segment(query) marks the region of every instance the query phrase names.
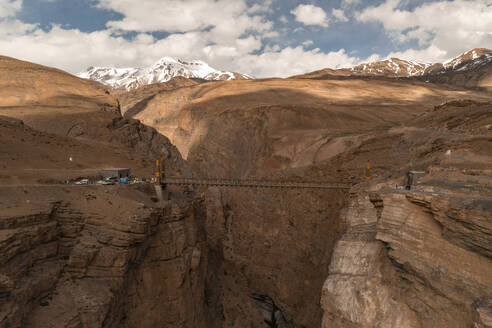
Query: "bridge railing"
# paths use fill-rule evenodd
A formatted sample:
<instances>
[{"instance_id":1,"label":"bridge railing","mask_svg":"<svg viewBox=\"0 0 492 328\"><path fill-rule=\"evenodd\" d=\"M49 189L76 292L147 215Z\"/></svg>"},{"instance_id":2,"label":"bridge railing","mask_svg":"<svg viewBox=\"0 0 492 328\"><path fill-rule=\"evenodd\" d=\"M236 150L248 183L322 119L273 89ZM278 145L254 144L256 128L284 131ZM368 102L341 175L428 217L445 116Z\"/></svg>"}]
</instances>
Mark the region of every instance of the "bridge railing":
<instances>
[{"instance_id":1,"label":"bridge railing","mask_svg":"<svg viewBox=\"0 0 492 328\"><path fill-rule=\"evenodd\" d=\"M184 185L207 186L230 187L260 188L278 188L301 189L336 189L347 190L351 188L350 186L346 185L318 182L289 182L282 181L282 182L254 180L230 179L201 179L179 178L166 178L162 180L162 184L175 185Z\"/></svg>"}]
</instances>

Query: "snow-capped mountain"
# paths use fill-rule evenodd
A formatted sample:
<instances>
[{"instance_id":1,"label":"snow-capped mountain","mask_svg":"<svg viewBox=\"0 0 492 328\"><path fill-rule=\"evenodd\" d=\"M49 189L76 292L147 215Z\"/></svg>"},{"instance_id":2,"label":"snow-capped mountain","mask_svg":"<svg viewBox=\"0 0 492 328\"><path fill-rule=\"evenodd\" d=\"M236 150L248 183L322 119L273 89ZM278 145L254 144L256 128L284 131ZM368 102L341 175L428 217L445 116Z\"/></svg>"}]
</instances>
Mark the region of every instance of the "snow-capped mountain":
<instances>
[{"instance_id":1,"label":"snow-capped mountain","mask_svg":"<svg viewBox=\"0 0 492 328\"><path fill-rule=\"evenodd\" d=\"M351 75L369 75L382 76L401 77L420 76L436 68L434 64L413 62L415 61L402 60L397 58L391 58L386 60L363 64L358 65L350 68Z\"/></svg>"},{"instance_id":2,"label":"snow-capped mountain","mask_svg":"<svg viewBox=\"0 0 492 328\"><path fill-rule=\"evenodd\" d=\"M89 67L86 71L78 74L79 77L96 81L104 84L110 86L115 89L121 89L132 90L144 85L156 83L166 82L175 77L198 78L208 80L252 79L253 77L243 74L232 72L228 72L217 70L211 67L206 63L202 61L185 61L168 57L164 57L151 66L139 68Z\"/></svg>"},{"instance_id":3,"label":"snow-capped mountain","mask_svg":"<svg viewBox=\"0 0 492 328\"><path fill-rule=\"evenodd\" d=\"M492 61L492 50L487 49L483 48L477 48L464 53L457 57L447 61L442 64L445 70L465 71L473 69L477 67L482 66Z\"/></svg>"},{"instance_id":4,"label":"snow-capped mountain","mask_svg":"<svg viewBox=\"0 0 492 328\"><path fill-rule=\"evenodd\" d=\"M353 76L376 77L399 78L409 78L429 82L451 84L459 86L492 88L492 50L481 48L476 48L462 54L443 63L423 63L395 58L386 59L386 60L361 64L350 68L332 69L325 69L305 74L291 77L293 78L316 79L327 79L335 77L348 77Z\"/></svg>"},{"instance_id":5,"label":"snow-capped mountain","mask_svg":"<svg viewBox=\"0 0 492 328\"><path fill-rule=\"evenodd\" d=\"M395 77L414 77L430 75L437 75L447 73L453 71L467 71L486 64L492 62L492 50L482 48L478 48L466 52L443 63L421 63L393 58L381 61L358 65L349 69L350 75L369 75Z\"/></svg>"}]
</instances>

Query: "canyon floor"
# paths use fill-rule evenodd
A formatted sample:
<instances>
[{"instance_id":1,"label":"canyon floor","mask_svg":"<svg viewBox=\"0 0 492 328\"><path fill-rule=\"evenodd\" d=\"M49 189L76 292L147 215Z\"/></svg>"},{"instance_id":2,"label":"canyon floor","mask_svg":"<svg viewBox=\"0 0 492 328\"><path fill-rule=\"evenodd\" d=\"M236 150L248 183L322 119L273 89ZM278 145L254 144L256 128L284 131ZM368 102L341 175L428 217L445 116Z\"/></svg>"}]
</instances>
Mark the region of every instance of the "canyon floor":
<instances>
[{"instance_id":1,"label":"canyon floor","mask_svg":"<svg viewBox=\"0 0 492 328\"><path fill-rule=\"evenodd\" d=\"M492 327L492 93L487 89L411 79L323 76L213 82L183 79L143 87L129 92L111 90L97 83L80 79L61 71L0 56L0 326L7 327L399 327ZM155 159L165 159L165 171L169 177L245 179L343 184L351 190L259 189L181 186L168 186L163 200L158 199L151 184L101 186L64 184L68 180L96 175L104 167L130 167L134 176L151 178ZM423 177L406 189L408 171L423 171ZM366 162L372 166L367 180Z\"/></svg>"}]
</instances>

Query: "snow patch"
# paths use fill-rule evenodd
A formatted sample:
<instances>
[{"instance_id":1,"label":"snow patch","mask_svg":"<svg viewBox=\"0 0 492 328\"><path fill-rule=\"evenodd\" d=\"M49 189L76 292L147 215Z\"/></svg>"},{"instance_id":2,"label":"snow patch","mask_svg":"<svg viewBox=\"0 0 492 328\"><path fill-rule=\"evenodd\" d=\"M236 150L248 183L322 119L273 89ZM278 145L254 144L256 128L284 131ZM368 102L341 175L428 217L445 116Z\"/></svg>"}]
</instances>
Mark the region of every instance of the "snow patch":
<instances>
[{"instance_id":1,"label":"snow patch","mask_svg":"<svg viewBox=\"0 0 492 328\"><path fill-rule=\"evenodd\" d=\"M163 57L149 67L137 68L92 67L88 68L86 72L79 73L78 76L82 78L94 80L110 86L114 88L124 88L128 90L134 89L147 84L167 82L175 77L198 78L208 80L231 80L236 79L236 75L232 72L226 72L214 69L204 62L199 60L187 61L170 57ZM253 79L253 77L246 75L239 75L245 79Z\"/></svg>"}]
</instances>

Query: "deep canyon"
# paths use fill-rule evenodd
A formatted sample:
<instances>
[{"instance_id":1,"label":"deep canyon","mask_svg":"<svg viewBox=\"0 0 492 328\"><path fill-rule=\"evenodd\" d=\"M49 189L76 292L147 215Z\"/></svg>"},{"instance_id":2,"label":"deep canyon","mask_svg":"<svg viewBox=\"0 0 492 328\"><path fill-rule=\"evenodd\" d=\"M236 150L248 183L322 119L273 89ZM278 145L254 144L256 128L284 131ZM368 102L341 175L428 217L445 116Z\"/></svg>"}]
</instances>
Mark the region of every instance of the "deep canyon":
<instances>
[{"instance_id":1,"label":"deep canyon","mask_svg":"<svg viewBox=\"0 0 492 328\"><path fill-rule=\"evenodd\" d=\"M129 91L115 90L93 81L84 80L58 70L0 56L0 327L310 327L476 327L492 327L492 94L485 84L465 85L459 72L444 73L434 80L326 72L283 79L208 81L179 78ZM165 174L175 177L339 184L349 188L336 190L167 186L164 199L157 198L152 184L112 185L105 186L64 184L64 180L90 176L101 167L130 167L134 176L150 178L154 173L156 159L165 159ZM467 72L466 81L487 80L492 62ZM408 171L424 172L408 189Z\"/></svg>"}]
</instances>

